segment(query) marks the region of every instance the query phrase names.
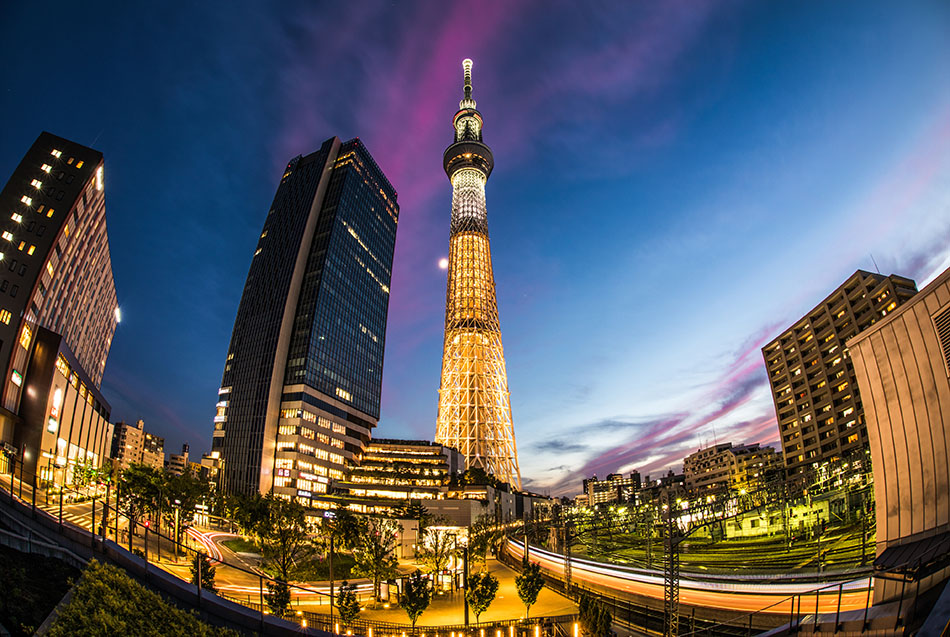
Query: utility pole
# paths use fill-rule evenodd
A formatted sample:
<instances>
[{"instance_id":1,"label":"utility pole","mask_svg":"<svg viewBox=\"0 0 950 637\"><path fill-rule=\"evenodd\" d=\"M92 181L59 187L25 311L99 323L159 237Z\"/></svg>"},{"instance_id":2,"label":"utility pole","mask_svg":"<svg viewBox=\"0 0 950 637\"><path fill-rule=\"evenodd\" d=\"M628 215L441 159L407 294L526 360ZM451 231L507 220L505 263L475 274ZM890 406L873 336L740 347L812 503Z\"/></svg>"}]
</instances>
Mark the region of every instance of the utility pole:
<instances>
[{"instance_id":1,"label":"utility pole","mask_svg":"<svg viewBox=\"0 0 950 637\"><path fill-rule=\"evenodd\" d=\"M664 595L665 637L675 637L679 634L679 541L674 511L674 503L670 496L669 488L664 495L666 502L665 515L666 519L664 539Z\"/></svg>"}]
</instances>

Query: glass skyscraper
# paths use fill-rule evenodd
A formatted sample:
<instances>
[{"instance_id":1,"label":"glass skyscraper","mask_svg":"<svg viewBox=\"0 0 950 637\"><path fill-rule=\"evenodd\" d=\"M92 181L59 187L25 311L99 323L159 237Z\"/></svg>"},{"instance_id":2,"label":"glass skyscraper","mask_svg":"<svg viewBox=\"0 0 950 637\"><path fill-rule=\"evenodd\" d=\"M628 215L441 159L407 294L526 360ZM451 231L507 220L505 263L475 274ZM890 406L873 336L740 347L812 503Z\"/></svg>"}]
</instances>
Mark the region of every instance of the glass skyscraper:
<instances>
[{"instance_id":1,"label":"glass skyscraper","mask_svg":"<svg viewBox=\"0 0 950 637\"><path fill-rule=\"evenodd\" d=\"M221 461L221 485L228 493L274 492L306 503L328 489L329 480L342 478L345 466L360 455L379 419L382 370L392 262L398 218L397 193L358 138L344 143L333 137L312 154L294 159L288 164L266 218L250 268L229 347L215 418L212 451Z\"/></svg>"}]
</instances>

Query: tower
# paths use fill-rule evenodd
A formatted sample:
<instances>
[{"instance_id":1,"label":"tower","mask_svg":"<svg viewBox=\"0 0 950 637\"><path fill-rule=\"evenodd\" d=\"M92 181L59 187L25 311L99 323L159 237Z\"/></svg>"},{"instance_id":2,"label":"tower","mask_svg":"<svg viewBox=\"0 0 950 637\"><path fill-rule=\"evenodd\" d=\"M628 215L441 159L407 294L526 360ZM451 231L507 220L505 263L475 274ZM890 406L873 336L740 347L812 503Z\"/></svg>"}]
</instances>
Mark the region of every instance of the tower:
<instances>
[{"instance_id":1,"label":"tower","mask_svg":"<svg viewBox=\"0 0 950 637\"><path fill-rule=\"evenodd\" d=\"M436 442L458 449L465 458L468 467L479 467L495 477L520 489L521 481L511 414L510 401L492 268L485 201L485 184L494 166L492 151L482 141L482 118L472 97L471 60L463 60L464 96L453 119L454 141L444 152L443 166L453 188L447 285L446 316L437 426Z\"/></svg>"},{"instance_id":2,"label":"tower","mask_svg":"<svg viewBox=\"0 0 950 637\"><path fill-rule=\"evenodd\" d=\"M330 480L342 479L345 467L360 456L379 417L383 356L392 263L398 215L395 190L358 138L344 143L332 137L316 152L289 161L266 218L253 256L228 351L214 421L212 454L221 460L220 484L227 493L273 492L307 504L327 491Z\"/></svg>"}]
</instances>

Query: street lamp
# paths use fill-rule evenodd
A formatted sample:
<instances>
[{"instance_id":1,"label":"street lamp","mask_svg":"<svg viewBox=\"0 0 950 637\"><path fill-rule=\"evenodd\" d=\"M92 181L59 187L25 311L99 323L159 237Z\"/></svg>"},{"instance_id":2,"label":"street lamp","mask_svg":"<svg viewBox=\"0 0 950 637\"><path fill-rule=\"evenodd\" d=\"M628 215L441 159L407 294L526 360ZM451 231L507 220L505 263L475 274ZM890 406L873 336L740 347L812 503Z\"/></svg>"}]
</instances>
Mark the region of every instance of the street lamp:
<instances>
[{"instance_id":1,"label":"street lamp","mask_svg":"<svg viewBox=\"0 0 950 637\"><path fill-rule=\"evenodd\" d=\"M175 556L177 562L179 555L179 518L181 501L179 499L175 499L174 504L175 502L174 536Z\"/></svg>"}]
</instances>

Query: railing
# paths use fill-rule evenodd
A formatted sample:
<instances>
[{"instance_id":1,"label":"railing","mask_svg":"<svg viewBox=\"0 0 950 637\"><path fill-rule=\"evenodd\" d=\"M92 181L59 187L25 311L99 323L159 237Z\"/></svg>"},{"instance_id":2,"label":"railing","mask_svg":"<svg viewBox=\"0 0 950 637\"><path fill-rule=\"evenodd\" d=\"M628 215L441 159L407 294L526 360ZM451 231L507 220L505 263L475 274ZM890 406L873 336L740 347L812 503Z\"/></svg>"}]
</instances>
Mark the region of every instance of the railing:
<instances>
[{"instance_id":1,"label":"railing","mask_svg":"<svg viewBox=\"0 0 950 637\"><path fill-rule=\"evenodd\" d=\"M842 596L845 591L845 582L837 582L789 596L757 610L738 614L726 620L698 617L694 606L689 614L680 614L679 626L687 629L679 635L716 637L749 636L768 630L773 635L789 635L804 632L846 632L845 623L857 624L857 630L864 631L871 627L872 585L867 586L863 608L842 612ZM574 582L569 587L564 580L542 568L542 574L548 586L575 600L586 594L595 596L606 605L614 620L630 627L649 632L664 633L665 617L661 599L656 607L624 598L613 596L601 589L585 587ZM902 625L912 623L916 611L908 608L907 587L903 585L890 628L896 630ZM504 550L498 558L516 570L521 568L521 561ZM835 612L822 612L821 607L829 595L833 596ZM911 617L910 621L901 614L902 609ZM893 571L883 571L879 576Z\"/></svg>"},{"instance_id":2,"label":"railing","mask_svg":"<svg viewBox=\"0 0 950 637\"><path fill-rule=\"evenodd\" d=\"M200 609L209 592L196 583L191 570L194 557L198 554L208 558L214 568L219 597L259 613L262 633L266 616L271 613L267 604L270 587L278 581L258 570L226 562L214 542L200 534L185 532L181 541L121 509L110 492L108 500L98 495L91 497L88 521L93 532L69 520L76 515L65 510L66 494L81 495L77 490L58 490L50 503L47 497L52 494L11 480L9 496L11 504L17 499L21 508L35 519L44 515L61 534L85 538L86 546L94 552L106 553L109 546L119 545L143 559L141 570L131 569L130 574L148 583L163 571L192 584L195 594L194 603ZM336 613L317 613L307 607L329 606L329 591L326 585L315 586L286 582L291 594L291 603L284 618L306 627L338 634L376 637L553 637L558 623L573 624L578 620L574 615L533 618L529 620L510 620L432 627L371 620L359 618L344 626ZM22 494L24 489L28 490L25 499ZM19 489L20 497L14 495Z\"/></svg>"}]
</instances>

